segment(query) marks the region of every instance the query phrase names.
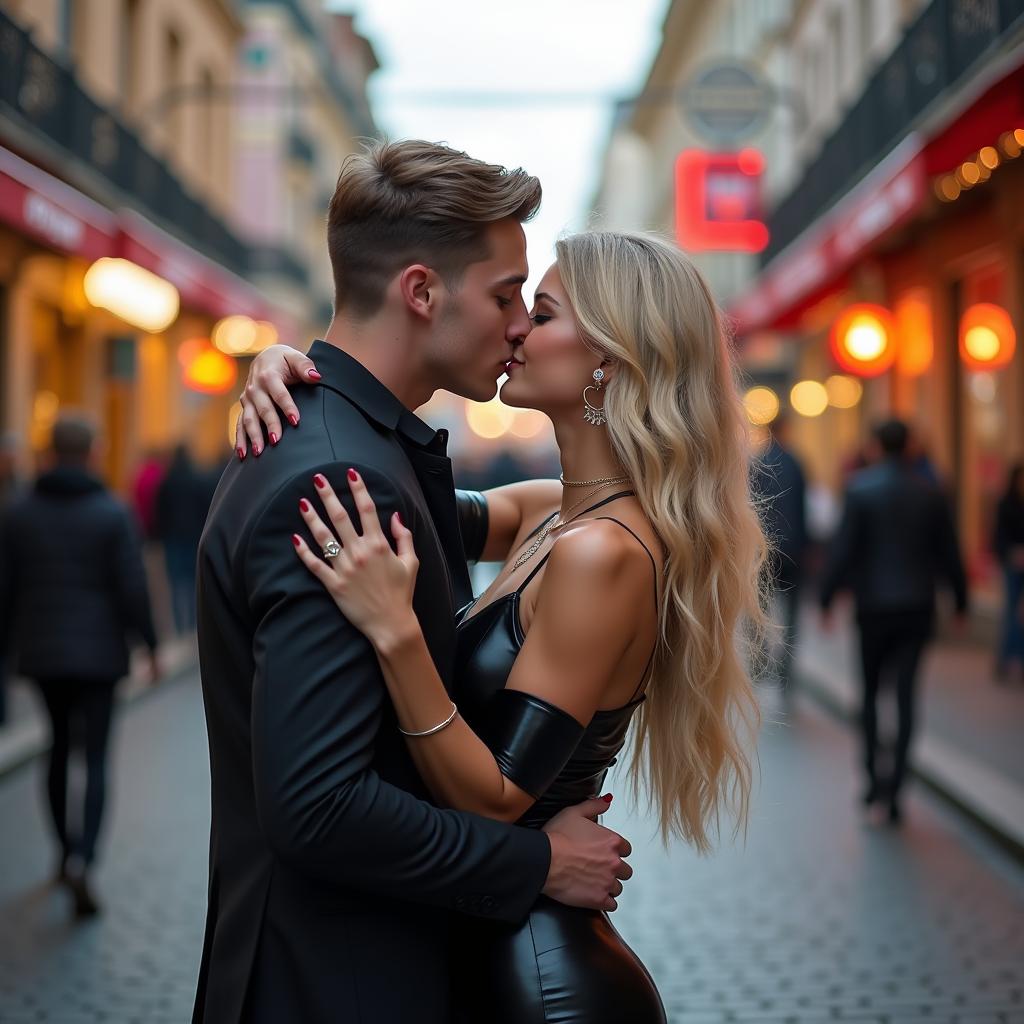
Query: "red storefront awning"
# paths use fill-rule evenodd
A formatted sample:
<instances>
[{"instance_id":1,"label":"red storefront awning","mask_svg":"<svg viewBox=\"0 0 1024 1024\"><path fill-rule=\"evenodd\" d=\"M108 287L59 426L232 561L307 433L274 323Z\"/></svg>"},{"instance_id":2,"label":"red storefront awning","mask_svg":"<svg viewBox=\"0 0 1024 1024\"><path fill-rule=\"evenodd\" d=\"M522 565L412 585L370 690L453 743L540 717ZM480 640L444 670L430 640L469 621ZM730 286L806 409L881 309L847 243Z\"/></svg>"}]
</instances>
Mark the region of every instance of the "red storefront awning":
<instances>
[{"instance_id":1,"label":"red storefront awning","mask_svg":"<svg viewBox=\"0 0 1024 1024\"><path fill-rule=\"evenodd\" d=\"M125 258L171 282L179 291L183 308L190 308L216 318L237 314L274 322L282 335L293 338L295 326L290 318L271 306L256 287L160 228L132 209L111 211L69 185L0 146L0 219L21 233L59 252L93 261L104 256Z\"/></svg>"},{"instance_id":2,"label":"red storefront awning","mask_svg":"<svg viewBox=\"0 0 1024 1024\"><path fill-rule=\"evenodd\" d=\"M63 253L89 259L112 255L116 251L118 230L116 217L112 212L75 189L0 146L0 219L21 233L48 247Z\"/></svg>"},{"instance_id":3,"label":"red storefront awning","mask_svg":"<svg viewBox=\"0 0 1024 1024\"><path fill-rule=\"evenodd\" d=\"M790 326L804 309L841 283L845 275L860 257L888 233L909 221L931 201L931 183L935 176L952 170L973 152L995 142L1001 132L1024 125L1024 67L1017 67L928 139L913 134L904 139L888 157L781 254L775 257L729 310L741 334Z\"/></svg>"},{"instance_id":4,"label":"red storefront awning","mask_svg":"<svg viewBox=\"0 0 1024 1024\"><path fill-rule=\"evenodd\" d=\"M175 285L180 294L183 307L200 310L216 318L237 314L246 315L256 320L274 320L274 313L256 288L224 267L164 231L136 212L126 209L118 212L119 231L117 255L141 266Z\"/></svg>"}]
</instances>

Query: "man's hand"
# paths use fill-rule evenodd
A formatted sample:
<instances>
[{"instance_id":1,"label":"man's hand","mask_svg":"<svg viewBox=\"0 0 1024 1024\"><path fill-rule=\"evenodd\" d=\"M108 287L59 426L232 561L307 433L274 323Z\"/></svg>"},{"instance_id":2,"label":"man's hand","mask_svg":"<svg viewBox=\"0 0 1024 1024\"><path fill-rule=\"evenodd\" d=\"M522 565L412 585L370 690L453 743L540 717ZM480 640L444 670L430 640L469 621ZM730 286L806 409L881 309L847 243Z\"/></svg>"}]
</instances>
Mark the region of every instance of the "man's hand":
<instances>
[{"instance_id":1,"label":"man's hand","mask_svg":"<svg viewBox=\"0 0 1024 1024\"><path fill-rule=\"evenodd\" d=\"M551 845L551 864L547 880L542 892L549 897L564 904L589 909L613 911L617 908L616 898L623 892L622 881L631 878L632 869L624 860L631 852L630 844L616 833L598 824L592 819L607 809L607 802L599 797L564 810L550 820L543 830L548 835Z\"/></svg>"}]
</instances>

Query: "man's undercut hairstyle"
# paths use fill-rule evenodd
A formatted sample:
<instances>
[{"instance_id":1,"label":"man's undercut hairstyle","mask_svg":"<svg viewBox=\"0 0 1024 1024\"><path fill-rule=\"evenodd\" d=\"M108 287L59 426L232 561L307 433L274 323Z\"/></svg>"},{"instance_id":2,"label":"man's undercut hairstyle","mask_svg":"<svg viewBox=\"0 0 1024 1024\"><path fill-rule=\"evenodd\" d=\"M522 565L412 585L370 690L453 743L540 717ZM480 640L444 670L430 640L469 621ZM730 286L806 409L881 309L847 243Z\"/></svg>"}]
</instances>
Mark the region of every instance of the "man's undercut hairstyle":
<instances>
[{"instance_id":1,"label":"man's undercut hairstyle","mask_svg":"<svg viewBox=\"0 0 1024 1024\"><path fill-rule=\"evenodd\" d=\"M84 464L89 458L95 439L95 430L89 420L79 415L65 414L58 419L53 427L51 445L54 454L59 462L70 464Z\"/></svg>"},{"instance_id":2,"label":"man's undercut hairstyle","mask_svg":"<svg viewBox=\"0 0 1024 1024\"><path fill-rule=\"evenodd\" d=\"M335 285L335 308L362 319L379 311L388 282L404 267L419 262L438 272L449 288L456 288L467 266L489 257L486 235L488 225L510 217L522 223L533 217L542 201L540 181L521 169L511 170L475 159L450 147L418 140L373 143L363 153L350 156L344 161L328 211L327 238Z\"/></svg>"}]
</instances>

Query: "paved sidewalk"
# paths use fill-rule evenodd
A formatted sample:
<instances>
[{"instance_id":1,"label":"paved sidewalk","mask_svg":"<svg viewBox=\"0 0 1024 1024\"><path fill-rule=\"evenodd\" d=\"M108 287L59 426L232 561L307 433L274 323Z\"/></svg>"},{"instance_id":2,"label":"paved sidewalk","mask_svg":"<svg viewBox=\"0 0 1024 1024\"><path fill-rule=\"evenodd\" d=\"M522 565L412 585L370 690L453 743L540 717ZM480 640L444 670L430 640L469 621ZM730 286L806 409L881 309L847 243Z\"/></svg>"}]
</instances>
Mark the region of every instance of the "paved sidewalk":
<instances>
[{"instance_id":1,"label":"paved sidewalk","mask_svg":"<svg viewBox=\"0 0 1024 1024\"><path fill-rule=\"evenodd\" d=\"M25 679L16 678L6 681L6 720L0 727L0 777L46 751L50 743L49 726L38 692L33 684ZM195 634L162 642L158 654L165 682L183 673L194 670L198 657ZM148 680L149 662L138 650L132 654L132 670L129 677L119 683L117 693L120 702L129 703L147 692L151 686Z\"/></svg>"},{"instance_id":2,"label":"paved sidewalk","mask_svg":"<svg viewBox=\"0 0 1024 1024\"><path fill-rule=\"evenodd\" d=\"M1024 685L1015 680L1001 685L992 680L992 654L973 642L944 640L931 645L921 667L917 732L910 760L920 775L1018 846L1024 849ZM805 606L796 658L800 681L848 717L860 714L859 658L853 622L837 613L835 627L829 634L821 631L815 610ZM891 691L883 691L883 701L891 696Z\"/></svg>"},{"instance_id":3,"label":"paved sidewalk","mask_svg":"<svg viewBox=\"0 0 1024 1024\"><path fill-rule=\"evenodd\" d=\"M700 858L678 842L663 851L648 819L629 813L626 785L618 778L610 787L617 797L607 821L632 839L636 874L613 921L651 968L668 1005L671 1024L1020 1024L1024 1019L1024 869L929 793L910 787L902 832L863 824L856 809L856 753L850 732L807 701L798 701L790 718L769 706L760 749L761 778L746 846L726 841L710 858ZM69 923L66 895L47 886L53 859L40 801L41 759L0 780L0 1018L6 1024L53 1021L63 1024L181 1024L189 1018L203 926L209 805L205 731L198 683L188 678L168 685L123 708L114 735L112 811L102 846L98 888L107 908L101 919L76 927Z\"/></svg>"}]
</instances>

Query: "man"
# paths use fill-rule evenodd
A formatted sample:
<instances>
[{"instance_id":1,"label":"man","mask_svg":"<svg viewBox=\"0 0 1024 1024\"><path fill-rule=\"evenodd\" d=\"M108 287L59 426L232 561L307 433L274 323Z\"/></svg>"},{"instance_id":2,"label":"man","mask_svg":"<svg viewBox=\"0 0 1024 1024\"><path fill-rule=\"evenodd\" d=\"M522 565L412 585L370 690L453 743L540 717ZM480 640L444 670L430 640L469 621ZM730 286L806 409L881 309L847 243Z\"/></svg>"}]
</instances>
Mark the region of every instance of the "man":
<instances>
[{"instance_id":1,"label":"man","mask_svg":"<svg viewBox=\"0 0 1024 1024\"><path fill-rule=\"evenodd\" d=\"M843 518L832 547L822 581L821 605L826 627L831 604L838 589L848 583L855 595L863 672L862 726L867 787L863 800L868 807L888 795L890 821L897 824L901 817L899 800L913 731L916 675L921 655L932 632L936 576L943 576L954 591L957 615L963 617L967 604L966 582L950 510L942 493L916 472L907 459L908 428L902 421L890 419L875 430L882 457L879 464L855 474L848 487ZM891 775L885 786L877 770L877 725L876 700L882 675L895 675L898 711L898 733Z\"/></svg>"},{"instance_id":2,"label":"man","mask_svg":"<svg viewBox=\"0 0 1024 1024\"><path fill-rule=\"evenodd\" d=\"M776 660L781 690L790 693L798 623L800 589L807 538L805 509L806 493L805 477L800 463L786 445L787 422L781 415L771 427L768 444L758 460L753 488L763 502L762 519L765 535L773 545L770 568L772 574L773 604L780 608L783 629L781 653Z\"/></svg>"},{"instance_id":3,"label":"man","mask_svg":"<svg viewBox=\"0 0 1024 1024\"><path fill-rule=\"evenodd\" d=\"M440 1024L449 1020L447 930L452 910L508 921L521 920L541 892L569 904L602 908L630 871L621 859L629 844L586 818L606 806L595 800L560 815L541 833L431 806L402 739L371 645L339 613L327 592L292 553L299 501L321 473L348 502L347 471L353 467L368 482L384 525L396 510L412 531L420 563L413 603L441 676L449 678L455 647L454 611L470 596L444 431L436 433L411 412L442 387L480 402L492 397L516 339L530 330L521 290L527 276L523 223L541 200L538 180L421 141L375 145L344 165L328 214L328 244L335 280L335 318L310 353L323 375L319 385L297 390L293 423L302 422L287 448L275 452L276 431L257 441L254 458L234 462L221 480L201 542L199 562L199 643L212 766L211 870L207 929L194 1020L206 1022L350 1022Z\"/></svg>"},{"instance_id":4,"label":"man","mask_svg":"<svg viewBox=\"0 0 1024 1024\"><path fill-rule=\"evenodd\" d=\"M140 545L129 510L112 496L90 467L95 435L88 421L65 415L53 426L51 468L39 476L33 489L13 503L4 521L0 557L0 657L6 642L12 644L16 670L37 684L51 718L52 736L48 780L49 805L61 852L57 877L71 888L77 916L90 916L99 910L87 876L95 857L104 804L107 748L116 682L129 671L129 640L139 637L150 650L154 677L156 646ZM67 814L68 763L71 747L82 744L88 773L82 812Z\"/></svg>"}]
</instances>

